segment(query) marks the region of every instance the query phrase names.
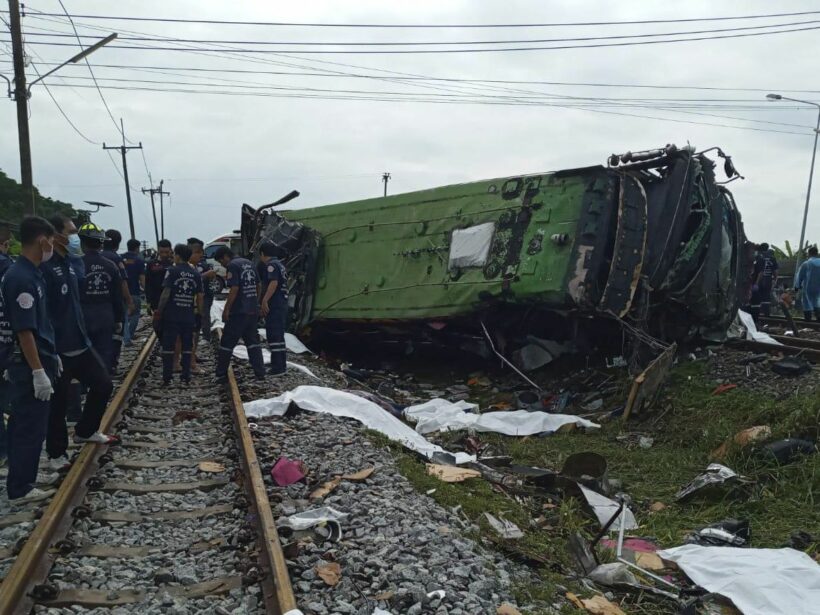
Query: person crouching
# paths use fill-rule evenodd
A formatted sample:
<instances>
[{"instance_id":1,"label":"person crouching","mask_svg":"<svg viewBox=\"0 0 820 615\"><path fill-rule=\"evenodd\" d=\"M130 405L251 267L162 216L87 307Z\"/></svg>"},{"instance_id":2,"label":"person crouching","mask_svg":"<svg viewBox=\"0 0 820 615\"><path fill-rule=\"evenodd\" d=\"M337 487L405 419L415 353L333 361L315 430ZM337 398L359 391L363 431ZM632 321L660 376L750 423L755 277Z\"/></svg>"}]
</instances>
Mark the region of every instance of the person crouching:
<instances>
[{"instance_id":1,"label":"person crouching","mask_svg":"<svg viewBox=\"0 0 820 615\"><path fill-rule=\"evenodd\" d=\"M191 361L193 346L193 333L195 326L195 307L201 315L203 307L203 289L200 273L188 263L191 256L191 250L186 244L177 244L174 248L174 265L168 269L162 284L163 288L157 309L153 315L155 330L158 330L161 340L163 367L163 384L170 384L172 378L174 349L177 338L181 339L181 379L183 383L189 383L191 378Z\"/></svg>"}]
</instances>

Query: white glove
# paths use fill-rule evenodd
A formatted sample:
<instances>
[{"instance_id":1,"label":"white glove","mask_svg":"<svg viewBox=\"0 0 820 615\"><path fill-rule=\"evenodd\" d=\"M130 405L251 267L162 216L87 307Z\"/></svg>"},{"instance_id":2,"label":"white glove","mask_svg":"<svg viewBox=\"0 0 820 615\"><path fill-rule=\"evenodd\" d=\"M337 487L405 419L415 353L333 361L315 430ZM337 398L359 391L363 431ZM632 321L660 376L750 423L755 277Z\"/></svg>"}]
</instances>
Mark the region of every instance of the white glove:
<instances>
[{"instance_id":1,"label":"white glove","mask_svg":"<svg viewBox=\"0 0 820 615\"><path fill-rule=\"evenodd\" d=\"M3 375L3 379L8 382L11 382L11 379L8 370L4 370Z\"/></svg>"},{"instance_id":2,"label":"white glove","mask_svg":"<svg viewBox=\"0 0 820 615\"><path fill-rule=\"evenodd\" d=\"M54 391L51 383L44 369L37 369L32 372L33 379L34 395L36 399L43 401L48 401L51 397Z\"/></svg>"},{"instance_id":3,"label":"white glove","mask_svg":"<svg viewBox=\"0 0 820 615\"><path fill-rule=\"evenodd\" d=\"M60 376L63 372L63 365L60 357L58 356L55 358L57 359L56 370L56 378L59 378Z\"/></svg>"}]
</instances>

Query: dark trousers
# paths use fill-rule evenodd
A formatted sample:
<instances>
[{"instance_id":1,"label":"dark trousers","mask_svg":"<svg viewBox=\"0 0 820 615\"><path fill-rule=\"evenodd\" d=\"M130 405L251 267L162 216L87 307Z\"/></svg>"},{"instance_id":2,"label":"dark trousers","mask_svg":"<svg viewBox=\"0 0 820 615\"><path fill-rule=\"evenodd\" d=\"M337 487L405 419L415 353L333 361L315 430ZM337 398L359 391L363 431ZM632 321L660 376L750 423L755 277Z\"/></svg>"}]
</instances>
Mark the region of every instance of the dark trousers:
<instances>
[{"instance_id":1,"label":"dark trousers","mask_svg":"<svg viewBox=\"0 0 820 615\"><path fill-rule=\"evenodd\" d=\"M25 364L15 363L9 366L11 414L7 428L8 460L7 494L10 499L23 497L33 488L36 481L41 451L46 435L50 409L50 402L36 399L34 393L31 369ZM44 360L44 367L50 379L54 380L54 365L50 361L47 367Z\"/></svg>"},{"instance_id":2,"label":"dark trousers","mask_svg":"<svg viewBox=\"0 0 820 615\"><path fill-rule=\"evenodd\" d=\"M288 313L288 305L284 302L275 305L271 305L265 320L266 335L268 348L271 354L270 373L275 374L280 374L286 372L286 346L284 334L286 329Z\"/></svg>"},{"instance_id":3,"label":"dark trousers","mask_svg":"<svg viewBox=\"0 0 820 615\"><path fill-rule=\"evenodd\" d=\"M224 326L222 339L219 346L216 367L216 378L227 378L227 372L233 351L240 338L244 341L252 368L257 377L263 377L265 373L261 344L257 328L257 315L232 314Z\"/></svg>"},{"instance_id":4,"label":"dark trousers","mask_svg":"<svg viewBox=\"0 0 820 615\"><path fill-rule=\"evenodd\" d=\"M113 364L114 350L114 330L113 326L102 326L104 327L90 328L87 332L93 348L97 353L104 364L106 370L110 373Z\"/></svg>"},{"instance_id":5,"label":"dark trousers","mask_svg":"<svg viewBox=\"0 0 820 615\"><path fill-rule=\"evenodd\" d=\"M771 315L772 284L771 278L760 280L759 286L760 310L760 315L767 317Z\"/></svg>"},{"instance_id":6,"label":"dark trousers","mask_svg":"<svg viewBox=\"0 0 820 615\"><path fill-rule=\"evenodd\" d=\"M173 322L163 321L162 328L162 342L163 382L170 382L173 374L173 365L174 351L177 338L181 338L181 364L182 370L181 377L182 381L187 382L191 380L191 363L193 343L194 322Z\"/></svg>"},{"instance_id":7,"label":"dark trousers","mask_svg":"<svg viewBox=\"0 0 820 615\"><path fill-rule=\"evenodd\" d=\"M113 389L112 381L100 357L90 348L78 356L62 356L63 371L55 386L55 392L52 398L46 442L46 449L49 456L55 458L65 454L68 447L68 432L66 424L66 415L68 407L72 403L76 387L72 385L72 380L78 380L86 391L85 405L75 427L75 435L85 438L89 437L99 429L100 423Z\"/></svg>"},{"instance_id":8,"label":"dark trousers","mask_svg":"<svg viewBox=\"0 0 820 615\"><path fill-rule=\"evenodd\" d=\"M6 459L7 455L6 419L6 415L9 410L10 392L11 394L10 383L0 376L0 460Z\"/></svg>"},{"instance_id":9,"label":"dark trousers","mask_svg":"<svg viewBox=\"0 0 820 615\"><path fill-rule=\"evenodd\" d=\"M213 301L213 297L209 297L205 296L203 302L203 313L201 316L201 328L202 338L207 341L211 341L211 318L210 314Z\"/></svg>"}]
</instances>

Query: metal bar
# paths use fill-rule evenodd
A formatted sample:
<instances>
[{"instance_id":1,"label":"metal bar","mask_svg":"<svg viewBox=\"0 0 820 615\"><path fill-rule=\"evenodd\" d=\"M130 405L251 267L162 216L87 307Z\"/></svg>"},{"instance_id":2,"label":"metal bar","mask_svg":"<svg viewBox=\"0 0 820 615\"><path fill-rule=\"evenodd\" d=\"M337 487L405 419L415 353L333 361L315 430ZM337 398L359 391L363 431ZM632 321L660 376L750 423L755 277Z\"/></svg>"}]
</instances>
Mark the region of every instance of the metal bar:
<instances>
[{"instance_id":1,"label":"metal bar","mask_svg":"<svg viewBox=\"0 0 820 615\"><path fill-rule=\"evenodd\" d=\"M265 592L265 602L277 615L284 615L291 611L296 610L297 606L288 571L261 471L232 366L228 371L229 394L239 442L242 454L240 458L244 468L245 485L256 513L256 518L260 532L258 549L270 574L273 595L269 595L269 591ZM222 332L221 328L218 333L221 340Z\"/></svg>"},{"instance_id":2,"label":"metal bar","mask_svg":"<svg viewBox=\"0 0 820 615\"><path fill-rule=\"evenodd\" d=\"M765 317L761 316L759 319L760 323L782 326L791 326L787 319L780 317L773 316ZM799 320L795 322L795 326L799 326L801 328L808 328L814 330L820 330L820 322Z\"/></svg>"},{"instance_id":3,"label":"metal bar","mask_svg":"<svg viewBox=\"0 0 820 615\"><path fill-rule=\"evenodd\" d=\"M12 615L16 613L27 613L32 606L26 597L31 587L41 580L36 573L55 535L73 503L87 492L85 480L95 467L97 458L108 449L92 444L85 444L34 530L29 537L0 586L0 615ZM126 401L152 351L156 338L155 334L151 333L123 382L110 402L101 421L99 431L105 433L118 422ZM49 573L46 566L45 574Z\"/></svg>"},{"instance_id":4,"label":"metal bar","mask_svg":"<svg viewBox=\"0 0 820 615\"><path fill-rule=\"evenodd\" d=\"M777 341L781 342L782 344L794 347L805 348L820 350L820 340L813 340L788 336L776 335L770 334L771 337Z\"/></svg>"},{"instance_id":5,"label":"metal bar","mask_svg":"<svg viewBox=\"0 0 820 615\"><path fill-rule=\"evenodd\" d=\"M542 388L526 376L520 370L498 351L496 349L489 333L483 321L481 321L481 325L492 350L501 360L511 368L522 378L540 392L542 391Z\"/></svg>"},{"instance_id":6,"label":"metal bar","mask_svg":"<svg viewBox=\"0 0 820 615\"><path fill-rule=\"evenodd\" d=\"M798 355L808 360L816 363L820 363L820 350L816 350L811 348L802 348L791 345L785 345L770 344L746 340L738 340L728 344L729 347L745 349L761 352L766 352L774 354L781 354L790 356L794 356Z\"/></svg>"}]
</instances>

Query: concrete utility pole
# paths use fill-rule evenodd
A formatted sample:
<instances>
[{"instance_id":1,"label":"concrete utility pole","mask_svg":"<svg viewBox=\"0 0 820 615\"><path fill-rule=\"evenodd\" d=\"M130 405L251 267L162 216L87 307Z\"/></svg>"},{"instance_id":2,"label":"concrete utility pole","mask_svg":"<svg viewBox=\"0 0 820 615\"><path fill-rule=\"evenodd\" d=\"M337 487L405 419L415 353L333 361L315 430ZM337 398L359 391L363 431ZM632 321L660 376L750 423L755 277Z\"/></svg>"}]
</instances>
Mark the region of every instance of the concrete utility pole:
<instances>
[{"instance_id":1,"label":"concrete utility pole","mask_svg":"<svg viewBox=\"0 0 820 615\"><path fill-rule=\"evenodd\" d=\"M388 172L384 172L382 176L382 180L384 184L384 195L386 198L387 194L387 188L388 182L391 178L391 174Z\"/></svg>"},{"instance_id":2,"label":"concrete utility pole","mask_svg":"<svg viewBox=\"0 0 820 615\"><path fill-rule=\"evenodd\" d=\"M170 193L162 190L164 182L164 180L160 180L158 193L160 197L160 217L161 215L160 224L162 237L165 238L164 225L164 210L163 195L167 195L170 196Z\"/></svg>"},{"instance_id":3,"label":"concrete utility pole","mask_svg":"<svg viewBox=\"0 0 820 615\"><path fill-rule=\"evenodd\" d=\"M154 194L160 190L152 186L149 189L143 188L141 190L143 194L148 194L150 195L155 235L157 246L160 238L157 223L157 219L154 201Z\"/></svg>"},{"instance_id":4,"label":"concrete utility pole","mask_svg":"<svg viewBox=\"0 0 820 615\"><path fill-rule=\"evenodd\" d=\"M23 187L25 202L24 213L35 215L35 209L28 117L28 94L26 83L20 12L18 0L9 0L9 16L12 45L14 77L14 98L16 103L21 174L21 182Z\"/></svg>"},{"instance_id":5,"label":"concrete utility pole","mask_svg":"<svg viewBox=\"0 0 820 615\"><path fill-rule=\"evenodd\" d=\"M121 130L123 141L121 146L107 146L103 143L103 150L119 150L122 158L123 174L125 185L130 231L130 238L135 239L135 231L133 214L131 197L126 158L127 151L133 149L142 149L141 141L138 146L125 146L124 126L121 118Z\"/></svg>"}]
</instances>

